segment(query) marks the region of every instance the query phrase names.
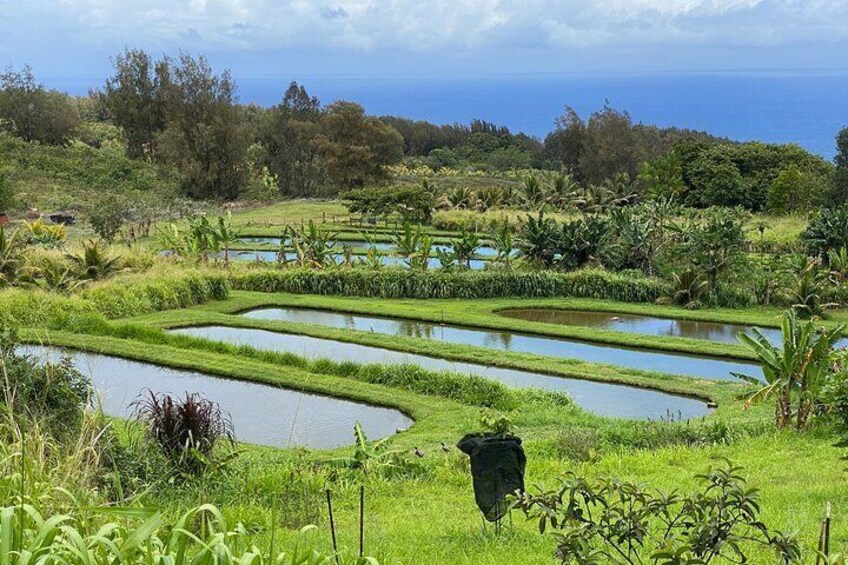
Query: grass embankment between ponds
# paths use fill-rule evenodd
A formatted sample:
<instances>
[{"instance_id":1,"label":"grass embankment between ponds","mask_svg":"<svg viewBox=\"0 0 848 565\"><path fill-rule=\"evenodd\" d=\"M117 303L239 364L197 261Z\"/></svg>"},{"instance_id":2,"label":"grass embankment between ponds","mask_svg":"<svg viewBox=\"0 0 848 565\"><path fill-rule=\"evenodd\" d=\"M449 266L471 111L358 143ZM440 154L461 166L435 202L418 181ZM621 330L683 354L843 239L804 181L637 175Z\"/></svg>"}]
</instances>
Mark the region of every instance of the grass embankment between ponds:
<instances>
[{"instance_id":1,"label":"grass embankment between ponds","mask_svg":"<svg viewBox=\"0 0 848 565\"><path fill-rule=\"evenodd\" d=\"M132 324L145 324L164 329L191 326L219 325L237 328L259 329L275 332L302 335L345 343L351 343L451 360L520 370L567 378L573 378L639 387L715 402L719 405L719 412L745 390L741 384L692 378L591 363L572 359L551 357L526 353L500 352L493 356L492 349L417 338L335 328L309 324L262 320L217 312L212 309L229 306L230 302L210 304L211 309L199 308L159 313L131 319Z\"/></svg>"}]
</instances>

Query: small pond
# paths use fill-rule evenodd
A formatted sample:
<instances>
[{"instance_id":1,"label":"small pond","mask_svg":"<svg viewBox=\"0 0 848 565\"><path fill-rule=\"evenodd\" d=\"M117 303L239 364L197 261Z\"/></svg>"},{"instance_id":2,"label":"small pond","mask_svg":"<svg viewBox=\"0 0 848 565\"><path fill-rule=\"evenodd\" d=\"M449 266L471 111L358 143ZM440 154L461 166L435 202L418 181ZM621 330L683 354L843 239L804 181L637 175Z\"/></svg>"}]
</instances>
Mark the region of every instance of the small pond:
<instances>
[{"instance_id":1,"label":"small pond","mask_svg":"<svg viewBox=\"0 0 848 565\"><path fill-rule=\"evenodd\" d=\"M512 387L536 388L567 393L583 408L598 415L632 419L658 419L662 418L689 419L706 415L710 411L703 401L641 388L576 379L571 379L524 371L453 361L357 344L263 330L220 326L176 328L170 332L262 349L292 353L312 359L324 358L339 362L350 361L359 363L416 364L433 371L452 371L464 374L471 374L498 381Z\"/></svg>"},{"instance_id":2,"label":"small pond","mask_svg":"<svg viewBox=\"0 0 848 565\"><path fill-rule=\"evenodd\" d=\"M98 392L105 413L119 417L130 417L133 411L131 405L145 389L179 396L196 392L217 403L231 417L237 439L249 443L283 448L301 446L316 449L326 449L353 444L353 425L358 421L371 440L389 436L399 428L408 428L413 421L397 410L286 389L263 384L222 378L191 371L177 370L110 356L27 345L26 351L54 360L68 354L79 371L91 377L93 385Z\"/></svg>"},{"instance_id":3,"label":"small pond","mask_svg":"<svg viewBox=\"0 0 848 565\"><path fill-rule=\"evenodd\" d=\"M737 381L730 372L739 372L755 376L761 376L760 367L752 362L724 360L701 356L660 352L607 345L499 330L477 329L404 319L360 315L312 309L272 307L256 309L242 314L247 317L259 319L302 323L412 337L417 337L508 351L578 359L586 361L707 379Z\"/></svg>"},{"instance_id":4,"label":"small pond","mask_svg":"<svg viewBox=\"0 0 848 565\"><path fill-rule=\"evenodd\" d=\"M503 309L497 313L503 316L533 322L589 327L593 328L668 337L681 337L727 343L738 343L737 335L748 330L749 325L687 320L620 313L558 309L532 308ZM782 340L781 331L775 328L759 328L765 337L775 345L780 344ZM843 338L837 343L837 347L848 347L848 338Z\"/></svg>"}]
</instances>

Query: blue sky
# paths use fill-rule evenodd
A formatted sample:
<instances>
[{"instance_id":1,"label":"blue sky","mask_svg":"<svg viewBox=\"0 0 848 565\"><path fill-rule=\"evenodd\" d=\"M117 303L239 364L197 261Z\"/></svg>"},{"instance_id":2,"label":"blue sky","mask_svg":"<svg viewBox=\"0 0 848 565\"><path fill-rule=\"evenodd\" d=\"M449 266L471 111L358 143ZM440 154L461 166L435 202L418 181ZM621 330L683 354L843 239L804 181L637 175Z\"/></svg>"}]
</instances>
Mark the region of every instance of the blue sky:
<instances>
[{"instance_id":1,"label":"blue sky","mask_svg":"<svg viewBox=\"0 0 848 565\"><path fill-rule=\"evenodd\" d=\"M751 69L845 69L848 65L848 0L457 0L327 0L0 0L0 66L31 64L42 81L101 83L110 68L109 57L126 46L141 47L155 53L176 53L180 48L207 56L216 68L230 67L237 79L322 75L370 75L425 74L454 75L510 73L651 72Z\"/></svg>"}]
</instances>

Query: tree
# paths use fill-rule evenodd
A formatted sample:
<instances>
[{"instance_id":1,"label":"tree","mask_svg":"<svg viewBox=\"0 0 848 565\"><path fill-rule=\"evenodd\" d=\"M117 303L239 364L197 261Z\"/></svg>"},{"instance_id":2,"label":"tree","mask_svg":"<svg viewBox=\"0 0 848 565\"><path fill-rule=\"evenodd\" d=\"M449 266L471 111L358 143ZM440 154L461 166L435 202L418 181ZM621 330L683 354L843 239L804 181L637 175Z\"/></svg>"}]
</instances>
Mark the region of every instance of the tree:
<instances>
[{"instance_id":1,"label":"tree","mask_svg":"<svg viewBox=\"0 0 848 565\"><path fill-rule=\"evenodd\" d=\"M88 220L94 232L99 236L108 242L112 242L123 226L127 210L124 203L125 199L113 194L108 194L98 199L88 212Z\"/></svg>"},{"instance_id":2,"label":"tree","mask_svg":"<svg viewBox=\"0 0 848 565\"><path fill-rule=\"evenodd\" d=\"M324 161L330 181L339 189L348 189L362 187L368 182L385 178L386 174L385 167L400 162L403 156L403 139L398 132L374 117L367 116L362 106L351 102L340 101L329 105L320 120L320 132L314 145Z\"/></svg>"},{"instance_id":3,"label":"tree","mask_svg":"<svg viewBox=\"0 0 848 565\"><path fill-rule=\"evenodd\" d=\"M726 208L712 208L698 213L691 214L682 225L675 228L680 236L680 256L687 258L706 275L710 292L715 292L719 276L737 261L741 260L744 255L745 238L744 233L745 211L740 209Z\"/></svg>"},{"instance_id":4,"label":"tree","mask_svg":"<svg viewBox=\"0 0 848 565\"><path fill-rule=\"evenodd\" d=\"M48 90L36 82L30 66L25 66L19 73L10 68L0 75L0 127L29 142L35 141L50 145L65 145L70 142L79 123L79 115L75 105L66 94L53 90Z\"/></svg>"},{"instance_id":5,"label":"tree","mask_svg":"<svg viewBox=\"0 0 848 565\"><path fill-rule=\"evenodd\" d=\"M269 110L261 127L259 137L266 151L265 164L276 179L281 194L287 196L315 196L323 181L324 171L314 142L318 132L318 123L321 116L320 103L316 97L310 97L304 87L292 82L286 91L281 103Z\"/></svg>"},{"instance_id":6,"label":"tree","mask_svg":"<svg viewBox=\"0 0 848 565\"><path fill-rule=\"evenodd\" d=\"M804 176L800 169L793 163L782 169L769 188L766 208L768 212L776 214L785 214L800 208L799 203L803 198L804 190L806 185Z\"/></svg>"},{"instance_id":7,"label":"tree","mask_svg":"<svg viewBox=\"0 0 848 565\"><path fill-rule=\"evenodd\" d=\"M154 149L154 142L157 135L164 130L166 122L166 108L165 99L169 84L169 61L165 59L155 63L148 54L141 50L128 49L114 60L115 74L107 80L105 87L105 98L107 107L115 124L122 128L126 144L127 155L132 158L150 157Z\"/></svg>"},{"instance_id":8,"label":"tree","mask_svg":"<svg viewBox=\"0 0 848 565\"><path fill-rule=\"evenodd\" d=\"M835 158L836 168L836 172L834 176L833 201L837 204L841 204L848 203L848 127L841 129L836 139L837 149L837 154Z\"/></svg>"},{"instance_id":9,"label":"tree","mask_svg":"<svg viewBox=\"0 0 848 565\"><path fill-rule=\"evenodd\" d=\"M435 203L435 197L430 187L419 185L403 185L390 187L370 187L356 190L345 193L342 197L348 202L347 207L351 213L359 213L369 216L386 217L393 213L398 213L403 217L405 222L429 222Z\"/></svg>"},{"instance_id":10,"label":"tree","mask_svg":"<svg viewBox=\"0 0 848 565\"><path fill-rule=\"evenodd\" d=\"M554 131L547 136L544 142L545 151L549 159L555 163L561 168L572 171L578 176L580 172L580 162L586 143L586 130L585 125L580 117L572 107L567 107L563 115L556 118ZM584 181L583 177L578 180Z\"/></svg>"},{"instance_id":11,"label":"tree","mask_svg":"<svg viewBox=\"0 0 848 565\"><path fill-rule=\"evenodd\" d=\"M654 160L644 162L640 165L636 180L640 193L652 199L668 198L677 201L685 190L680 159L673 151L667 154Z\"/></svg>"},{"instance_id":12,"label":"tree","mask_svg":"<svg viewBox=\"0 0 848 565\"><path fill-rule=\"evenodd\" d=\"M235 86L228 71L216 76L204 57L195 59L183 52L177 62L171 62L166 95L167 128L156 139L163 159L175 165L182 172L184 190L190 197L232 199L237 198L244 187L247 179L246 159L249 140L246 129L241 122L236 102Z\"/></svg>"},{"instance_id":13,"label":"tree","mask_svg":"<svg viewBox=\"0 0 848 565\"><path fill-rule=\"evenodd\" d=\"M0 214L8 212L14 204L14 192L12 186L12 184L6 176L6 175L0 172Z\"/></svg>"}]
</instances>

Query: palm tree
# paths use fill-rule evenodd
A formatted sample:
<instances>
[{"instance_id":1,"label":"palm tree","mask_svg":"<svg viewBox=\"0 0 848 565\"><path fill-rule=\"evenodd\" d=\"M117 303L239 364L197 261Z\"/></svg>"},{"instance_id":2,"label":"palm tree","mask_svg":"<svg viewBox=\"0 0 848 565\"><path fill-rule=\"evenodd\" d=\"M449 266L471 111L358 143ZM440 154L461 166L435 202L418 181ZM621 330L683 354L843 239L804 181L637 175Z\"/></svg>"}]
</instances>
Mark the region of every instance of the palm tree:
<instances>
[{"instance_id":1,"label":"palm tree","mask_svg":"<svg viewBox=\"0 0 848 565\"><path fill-rule=\"evenodd\" d=\"M776 347L756 328L751 328L751 334L743 333L739 335L739 340L756 355L762 367L763 374L762 378L737 373L733 375L758 388L745 395L745 407L774 398L775 402L775 421L777 429L784 429L792 425L794 415L795 429L799 431L804 429L818 400L819 394L830 370L830 355L844 328L840 326L832 330L817 330L812 321L799 322L797 315L792 309L784 315L781 326L783 342L782 347Z\"/></svg>"},{"instance_id":2,"label":"palm tree","mask_svg":"<svg viewBox=\"0 0 848 565\"><path fill-rule=\"evenodd\" d=\"M539 178L536 174L532 174L524 179L524 199L528 206L538 208L544 204L546 199L546 194L543 186Z\"/></svg>"},{"instance_id":3,"label":"palm tree","mask_svg":"<svg viewBox=\"0 0 848 565\"><path fill-rule=\"evenodd\" d=\"M81 252L74 254L68 254L67 257L77 269L79 278L83 280L102 280L117 272L121 271L119 256L111 256L105 246L97 241L90 240L83 243Z\"/></svg>"}]
</instances>

